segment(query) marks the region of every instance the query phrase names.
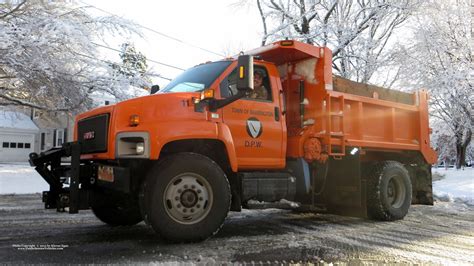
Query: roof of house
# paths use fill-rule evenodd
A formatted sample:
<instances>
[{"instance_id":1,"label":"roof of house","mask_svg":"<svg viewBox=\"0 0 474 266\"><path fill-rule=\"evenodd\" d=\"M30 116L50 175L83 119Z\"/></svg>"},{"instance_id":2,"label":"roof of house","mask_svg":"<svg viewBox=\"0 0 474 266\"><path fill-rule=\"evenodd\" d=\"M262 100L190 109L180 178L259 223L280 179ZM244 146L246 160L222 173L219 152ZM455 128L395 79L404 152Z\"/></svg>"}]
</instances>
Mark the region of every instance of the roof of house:
<instances>
[{"instance_id":1,"label":"roof of house","mask_svg":"<svg viewBox=\"0 0 474 266\"><path fill-rule=\"evenodd\" d=\"M30 118L30 117L22 113L18 112L8 111L4 111L0 110L0 128L20 129L35 130L39 130L37 126L35 124Z\"/></svg>"},{"instance_id":2,"label":"roof of house","mask_svg":"<svg viewBox=\"0 0 474 266\"><path fill-rule=\"evenodd\" d=\"M62 128L67 127L66 117L62 118L62 117L57 115L45 113L44 113L39 116L40 117L34 118L34 122L38 127L42 129L53 128ZM73 118L72 121L74 121Z\"/></svg>"}]
</instances>

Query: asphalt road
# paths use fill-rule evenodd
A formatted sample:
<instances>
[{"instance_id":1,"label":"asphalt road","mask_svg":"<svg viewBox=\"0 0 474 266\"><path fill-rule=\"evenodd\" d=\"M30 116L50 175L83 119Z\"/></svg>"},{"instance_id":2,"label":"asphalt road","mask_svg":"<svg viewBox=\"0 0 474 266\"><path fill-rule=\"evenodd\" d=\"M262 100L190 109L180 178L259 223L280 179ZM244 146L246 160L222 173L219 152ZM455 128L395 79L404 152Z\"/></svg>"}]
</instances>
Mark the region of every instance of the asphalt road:
<instances>
[{"instance_id":1,"label":"asphalt road","mask_svg":"<svg viewBox=\"0 0 474 266\"><path fill-rule=\"evenodd\" d=\"M39 193L28 195L0 195L0 263L24 264L23 263L156 263L182 262L202 264L226 263L230 262L264 264L299 262L306 262L389 263L411 263L474 264L474 208L458 203L447 203L439 202L432 206L412 206L405 220L394 222L376 222L362 219L325 214L303 213L272 209L262 211L254 210L245 210L240 213L230 213L223 228L216 236L201 243L185 244L168 244L155 235L152 229L143 223L130 227L110 227L99 222L90 211L82 211L78 214L58 213L53 210L44 210Z\"/></svg>"}]
</instances>

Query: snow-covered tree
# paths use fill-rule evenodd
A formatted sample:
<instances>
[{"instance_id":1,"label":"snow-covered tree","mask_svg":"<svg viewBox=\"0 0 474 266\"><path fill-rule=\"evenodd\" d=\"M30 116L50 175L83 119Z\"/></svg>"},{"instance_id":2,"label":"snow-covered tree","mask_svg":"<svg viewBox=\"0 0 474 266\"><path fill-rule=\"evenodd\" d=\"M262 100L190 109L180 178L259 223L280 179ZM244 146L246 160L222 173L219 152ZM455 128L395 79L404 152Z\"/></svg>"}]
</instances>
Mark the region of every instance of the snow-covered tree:
<instances>
[{"instance_id":1,"label":"snow-covered tree","mask_svg":"<svg viewBox=\"0 0 474 266\"><path fill-rule=\"evenodd\" d=\"M387 53L387 46L393 38L394 32L399 26L403 24L419 4L420 0L360 0L356 1L350 0L258 0L254 3L248 0L242 0L239 4L256 5L262 18L263 32L262 45L269 41L286 38L296 39L320 46L327 46L333 50L333 67L337 74L350 79L363 82L369 82L379 67L386 65L391 53Z\"/></svg>"},{"instance_id":2,"label":"snow-covered tree","mask_svg":"<svg viewBox=\"0 0 474 266\"><path fill-rule=\"evenodd\" d=\"M435 149L437 153L438 157L438 162L444 164L446 167L454 163L456 156L455 139L450 128L443 121L436 118L433 118L430 124L433 130L431 137L431 144Z\"/></svg>"},{"instance_id":3,"label":"snow-covered tree","mask_svg":"<svg viewBox=\"0 0 474 266\"><path fill-rule=\"evenodd\" d=\"M467 148L466 157L466 162L469 162L472 168L473 166L474 168L474 146L472 141Z\"/></svg>"},{"instance_id":4,"label":"snow-covered tree","mask_svg":"<svg viewBox=\"0 0 474 266\"><path fill-rule=\"evenodd\" d=\"M114 16L100 17L91 16L87 11L87 7L80 6L70 1L7 1L0 4L0 105L21 105L41 109L55 111L61 110L68 111L73 110L78 111L88 107L90 93L101 92L116 96L120 99L126 98L128 88L130 84L127 75L116 75L116 71L110 65L108 61L102 59L95 43L107 34L120 35L140 34L133 23Z\"/></svg>"},{"instance_id":5,"label":"snow-covered tree","mask_svg":"<svg viewBox=\"0 0 474 266\"><path fill-rule=\"evenodd\" d=\"M121 64L111 63L111 67L116 70L116 75L121 76L125 76L128 80L131 86L142 88L146 88L150 87L151 81L149 77L150 73L148 67L146 56L140 52L136 50L135 46L131 42L126 42L121 45L120 52Z\"/></svg>"},{"instance_id":6,"label":"snow-covered tree","mask_svg":"<svg viewBox=\"0 0 474 266\"><path fill-rule=\"evenodd\" d=\"M456 165L459 169L465 162L467 148L472 138L474 122L474 91L472 78L474 71L473 50L470 44L471 33L470 4L468 0L449 0L442 2L431 2L423 6L417 22L413 24L413 31L416 38L409 44L402 48L400 52L403 80L429 89L431 98L432 116L437 119L444 122L448 127L454 143L456 152Z\"/></svg>"}]
</instances>

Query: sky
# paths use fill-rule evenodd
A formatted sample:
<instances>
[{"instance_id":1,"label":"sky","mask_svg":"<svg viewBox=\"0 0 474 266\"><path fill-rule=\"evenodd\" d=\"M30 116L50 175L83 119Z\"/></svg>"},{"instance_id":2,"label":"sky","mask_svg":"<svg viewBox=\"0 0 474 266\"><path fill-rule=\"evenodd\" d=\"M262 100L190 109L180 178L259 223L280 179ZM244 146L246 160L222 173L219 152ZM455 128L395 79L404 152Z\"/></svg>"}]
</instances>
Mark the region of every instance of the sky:
<instances>
[{"instance_id":1,"label":"sky","mask_svg":"<svg viewBox=\"0 0 474 266\"><path fill-rule=\"evenodd\" d=\"M136 36L129 38L107 36L105 45L117 49L122 42L127 40L133 42L138 50L149 59L185 69L204 62L218 60L224 57L202 50L206 49L218 54L222 54L227 56L236 54L240 51L252 49L260 46L263 29L256 6L250 7L237 7L233 5L239 0L213 0L187 1L183 0L165 1L151 1L137 0L133 1L115 0L102 0L98 1L86 0L79 0L79 4L92 6L89 10L94 15L104 16L109 15L103 11L114 14L182 41L179 42L142 28L143 38ZM151 62L148 62L153 71L167 78L173 78L182 71ZM118 53L100 48L107 60L119 61ZM169 81L162 79L153 79L154 83L163 87ZM204 49L192 47L197 46Z\"/></svg>"}]
</instances>

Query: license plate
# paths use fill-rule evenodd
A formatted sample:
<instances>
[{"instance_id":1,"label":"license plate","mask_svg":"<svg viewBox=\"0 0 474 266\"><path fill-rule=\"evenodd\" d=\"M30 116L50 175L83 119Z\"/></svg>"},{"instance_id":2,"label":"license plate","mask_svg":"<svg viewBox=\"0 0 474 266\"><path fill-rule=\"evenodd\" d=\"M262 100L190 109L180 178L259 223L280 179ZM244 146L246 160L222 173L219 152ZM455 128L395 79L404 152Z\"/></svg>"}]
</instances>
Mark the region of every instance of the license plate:
<instances>
[{"instance_id":1,"label":"license plate","mask_svg":"<svg viewBox=\"0 0 474 266\"><path fill-rule=\"evenodd\" d=\"M114 174L113 167L107 166L99 166L98 169L98 179L103 181L110 182L114 182Z\"/></svg>"}]
</instances>

